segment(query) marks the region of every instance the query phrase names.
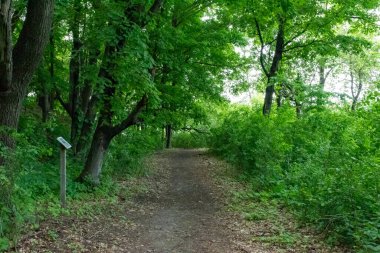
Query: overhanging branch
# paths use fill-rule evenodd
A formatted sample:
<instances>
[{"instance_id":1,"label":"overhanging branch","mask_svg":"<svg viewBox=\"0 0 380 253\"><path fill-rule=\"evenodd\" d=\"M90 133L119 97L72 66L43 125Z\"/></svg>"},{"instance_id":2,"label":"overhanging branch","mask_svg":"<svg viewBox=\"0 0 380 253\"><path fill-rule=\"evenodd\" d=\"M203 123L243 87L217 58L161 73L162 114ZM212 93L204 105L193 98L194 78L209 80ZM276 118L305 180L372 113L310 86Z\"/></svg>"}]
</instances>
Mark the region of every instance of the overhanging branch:
<instances>
[{"instance_id":1,"label":"overhanging branch","mask_svg":"<svg viewBox=\"0 0 380 253\"><path fill-rule=\"evenodd\" d=\"M120 123L112 128L111 131L111 135L112 137L115 136L120 133L127 128L138 123L138 117L141 112L148 102L148 98L146 94L142 96L142 97L131 112L126 119L125 119Z\"/></svg>"}]
</instances>

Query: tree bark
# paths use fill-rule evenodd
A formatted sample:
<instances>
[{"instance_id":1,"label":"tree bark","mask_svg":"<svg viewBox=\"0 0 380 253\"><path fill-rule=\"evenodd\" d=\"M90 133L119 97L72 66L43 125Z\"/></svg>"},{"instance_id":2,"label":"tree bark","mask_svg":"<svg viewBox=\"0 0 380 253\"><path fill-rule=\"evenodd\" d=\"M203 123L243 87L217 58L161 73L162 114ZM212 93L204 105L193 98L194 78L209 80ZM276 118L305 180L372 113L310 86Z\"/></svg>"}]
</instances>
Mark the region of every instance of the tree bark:
<instances>
[{"instance_id":1,"label":"tree bark","mask_svg":"<svg viewBox=\"0 0 380 253\"><path fill-rule=\"evenodd\" d=\"M263 114L268 116L270 114L273 101L273 97L275 90L275 84L273 79L277 74L279 67L279 65L282 59L285 45L285 37L284 33L285 23L285 19L280 17L278 23L279 21L278 33L277 31L276 41L276 45L274 54L272 60L271 66L269 72L267 71L263 71L266 73L267 77L267 86L265 92L264 104L263 109Z\"/></svg>"},{"instance_id":2,"label":"tree bark","mask_svg":"<svg viewBox=\"0 0 380 253\"><path fill-rule=\"evenodd\" d=\"M302 104L295 99L294 101L296 106L296 114L299 119L302 115Z\"/></svg>"},{"instance_id":3,"label":"tree bark","mask_svg":"<svg viewBox=\"0 0 380 253\"><path fill-rule=\"evenodd\" d=\"M363 86L362 77L362 72L360 69L358 72L358 84L356 86L355 84L354 76L353 71L350 72L351 80L351 89L352 99L351 110L355 112L356 108ZM356 89L355 90L355 85L356 87Z\"/></svg>"},{"instance_id":4,"label":"tree bark","mask_svg":"<svg viewBox=\"0 0 380 253\"><path fill-rule=\"evenodd\" d=\"M147 95L143 95L140 100L126 118L116 125L113 124L112 120L114 117L114 111L112 107L112 100L115 95L117 86L117 80L112 72L116 65L118 54L123 48L127 41L126 30L130 28L125 26L125 24L117 24L116 30L117 38L112 43L105 46L103 60L99 72L99 78L109 81L99 99L101 106L96 129L92 141L91 147L86 160L85 166L78 179L78 181L82 181L89 177L94 183L98 183L103 160L109 145L114 136L119 134L130 126L135 125L138 121L138 116L141 112L143 108L147 105L148 99ZM148 12L149 13L141 13L144 9L143 6L137 5L128 6L124 12L126 18L130 19L131 22L137 24L141 27L146 26L149 21L151 15L159 11L164 0L155 0Z\"/></svg>"},{"instance_id":5,"label":"tree bark","mask_svg":"<svg viewBox=\"0 0 380 253\"><path fill-rule=\"evenodd\" d=\"M74 3L74 15L71 26L71 30L73 38L72 45L71 55L70 60L70 84L71 88L70 92L71 116L71 142L73 146L73 151L75 155L77 152L76 148L77 146L78 138L80 126L80 114L81 106L79 105L80 101L80 69L81 61L80 56L82 44L80 40L79 30L80 22L79 18L81 10L81 3L77 0Z\"/></svg>"},{"instance_id":6,"label":"tree bark","mask_svg":"<svg viewBox=\"0 0 380 253\"><path fill-rule=\"evenodd\" d=\"M85 75L83 82L84 87L80 91L79 104L80 105L76 106L77 114L83 116L81 119L77 119L78 125L75 131L79 132L75 137L75 142L72 143L74 147L75 154L79 154L88 146L87 144L91 142L91 136L93 133L96 117L96 107L99 100L98 94L93 94L92 82L93 82L91 77ZM95 65L99 56L100 52L99 50L90 50L88 57L88 65ZM74 131L73 127L71 131Z\"/></svg>"},{"instance_id":7,"label":"tree bark","mask_svg":"<svg viewBox=\"0 0 380 253\"><path fill-rule=\"evenodd\" d=\"M324 90L325 82L326 81L325 74L325 68L324 64L320 63L319 66L319 81L318 90L320 94L318 94L317 101L317 106L320 107L323 105L323 101L322 100L321 95Z\"/></svg>"},{"instance_id":8,"label":"tree bark","mask_svg":"<svg viewBox=\"0 0 380 253\"><path fill-rule=\"evenodd\" d=\"M87 180L95 184L99 184L100 180L99 176L101 172L103 161L107 151L112 138L110 136L106 129L103 128L98 125L98 126L94 134L93 139L86 161L84 168L79 176L78 181L83 182Z\"/></svg>"},{"instance_id":9,"label":"tree bark","mask_svg":"<svg viewBox=\"0 0 380 253\"><path fill-rule=\"evenodd\" d=\"M81 129L76 148L76 152L78 153L83 151L84 150L88 147L87 142L88 144L91 140L91 136L93 132L94 126L96 122L95 120L96 118L96 112L95 108L96 108L97 99L93 98L89 103L85 114L82 123Z\"/></svg>"},{"instance_id":10,"label":"tree bark","mask_svg":"<svg viewBox=\"0 0 380 253\"><path fill-rule=\"evenodd\" d=\"M48 67L49 77L49 81L45 80L42 78L38 78L39 83L42 87L41 92L38 99L39 99L38 103L41 109L42 115L42 121L46 123L49 118L50 114L53 109L53 104L55 97L54 91L53 87L55 87L55 51L54 32L52 28L49 37L49 60ZM37 76L42 75L37 69ZM42 69L43 64L41 64L40 67Z\"/></svg>"},{"instance_id":11,"label":"tree bark","mask_svg":"<svg viewBox=\"0 0 380 253\"><path fill-rule=\"evenodd\" d=\"M144 95L131 112L126 119L116 125L112 125L108 124L108 116L101 115L99 120L92 140L91 147L87 156L86 161L84 168L79 176L77 180L81 182L85 181L86 179L93 182L93 183L98 184L104 158L108 149L110 143L113 138L129 127L136 124L138 121L138 117L142 110L146 105L148 101L147 95Z\"/></svg>"},{"instance_id":12,"label":"tree bark","mask_svg":"<svg viewBox=\"0 0 380 253\"><path fill-rule=\"evenodd\" d=\"M42 120L43 122L47 122L51 106L50 103L50 95L47 83L43 76L43 66L40 66L37 71L37 80L38 84L40 87L37 92L38 94L38 104L41 109L42 116Z\"/></svg>"},{"instance_id":13,"label":"tree bark","mask_svg":"<svg viewBox=\"0 0 380 253\"><path fill-rule=\"evenodd\" d=\"M172 132L172 128L171 124L167 124L169 125L166 125L165 130L166 143L165 146L167 149L171 148Z\"/></svg>"},{"instance_id":14,"label":"tree bark","mask_svg":"<svg viewBox=\"0 0 380 253\"><path fill-rule=\"evenodd\" d=\"M267 116L270 114L273 101L273 97L275 90L274 84L272 84L271 79L273 78L268 78L267 86L265 92L264 103L263 110L263 114Z\"/></svg>"},{"instance_id":15,"label":"tree bark","mask_svg":"<svg viewBox=\"0 0 380 253\"><path fill-rule=\"evenodd\" d=\"M8 129L17 130L18 123L23 101L26 95L27 88L38 65L42 57L44 49L48 41L52 21L53 13L54 0L28 0L27 12L24 24L16 44L12 52L12 60L11 67L7 67L5 75L11 78L10 88L0 83L1 88L0 93L0 126ZM6 145L11 147L15 144L13 140L8 134L4 133L0 135L0 141ZM11 19L4 23L8 25L11 21ZM3 13L3 4L1 10ZM2 4L7 2L2 1Z\"/></svg>"},{"instance_id":16,"label":"tree bark","mask_svg":"<svg viewBox=\"0 0 380 253\"><path fill-rule=\"evenodd\" d=\"M4 93L9 92L11 86L12 78L12 11L11 0L4 0L0 2L0 93Z\"/></svg>"}]
</instances>

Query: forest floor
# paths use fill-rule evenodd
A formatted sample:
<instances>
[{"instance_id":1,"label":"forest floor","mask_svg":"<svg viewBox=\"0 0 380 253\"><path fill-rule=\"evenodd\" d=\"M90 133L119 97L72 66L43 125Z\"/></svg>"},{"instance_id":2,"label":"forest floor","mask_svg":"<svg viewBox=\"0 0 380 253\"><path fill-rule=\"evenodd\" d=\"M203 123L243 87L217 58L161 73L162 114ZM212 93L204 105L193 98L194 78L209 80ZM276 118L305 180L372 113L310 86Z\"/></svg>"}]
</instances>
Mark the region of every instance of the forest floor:
<instances>
[{"instance_id":1,"label":"forest floor","mask_svg":"<svg viewBox=\"0 0 380 253\"><path fill-rule=\"evenodd\" d=\"M48 219L42 222L38 230L26 236L20 242L16 252L126 252L137 253L141 252L170 253L204 252L227 253L241 252L245 253L294 252L320 253L327 252L344 252L326 246L321 239L309 229L298 227L291 217L284 209L275 207L269 202L255 202L239 197L246 187L235 180L231 174L227 172L228 165L208 155L206 150L193 150L173 149L156 153L146 162L150 172L148 176L119 183L130 193L118 197L112 201L96 202L93 207L98 206L98 211L89 211L83 210L84 214L69 214L56 219ZM86 212L92 213L89 218Z\"/></svg>"}]
</instances>

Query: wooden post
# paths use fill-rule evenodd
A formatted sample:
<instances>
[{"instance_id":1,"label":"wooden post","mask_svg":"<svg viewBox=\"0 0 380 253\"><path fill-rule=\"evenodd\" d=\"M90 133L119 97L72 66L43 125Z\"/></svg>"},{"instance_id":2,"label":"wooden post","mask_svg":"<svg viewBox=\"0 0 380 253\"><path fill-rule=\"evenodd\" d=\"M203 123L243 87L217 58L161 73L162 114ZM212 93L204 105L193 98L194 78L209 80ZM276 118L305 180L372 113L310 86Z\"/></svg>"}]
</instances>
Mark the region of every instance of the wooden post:
<instances>
[{"instance_id":1,"label":"wooden post","mask_svg":"<svg viewBox=\"0 0 380 253\"><path fill-rule=\"evenodd\" d=\"M66 150L71 148L71 145L62 137L58 137L57 140L60 144L60 194L61 206L62 208L66 208Z\"/></svg>"},{"instance_id":2,"label":"wooden post","mask_svg":"<svg viewBox=\"0 0 380 253\"><path fill-rule=\"evenodd\" d=\"M61 144L60 151L60 196L61 206L62 208L66 208L66 150Z\"/></svg>"}]
</instances>

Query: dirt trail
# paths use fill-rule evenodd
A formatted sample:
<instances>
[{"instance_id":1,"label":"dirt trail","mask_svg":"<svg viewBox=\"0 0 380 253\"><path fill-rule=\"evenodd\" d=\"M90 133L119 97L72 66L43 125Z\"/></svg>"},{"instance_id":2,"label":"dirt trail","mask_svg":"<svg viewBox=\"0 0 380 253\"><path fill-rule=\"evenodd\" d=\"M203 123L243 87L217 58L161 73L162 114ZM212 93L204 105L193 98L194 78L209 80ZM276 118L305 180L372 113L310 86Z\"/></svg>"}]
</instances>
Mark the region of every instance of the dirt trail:
<instances>
[{"instance_id":1,"label":"dirt trail","mask_svg":"<svg viewBox=\"0 0 380 253\"><path fill-rule=\"evenodd\" d=\"M155 210L147 214L135 217L136 220L139 225L138 234L129 234L132 239L127 247L130 252L214 252L222 253L225 252L234 252L227 228L223 226L223 221L220 215L221 205L213 195L216 195L214 187L209 177L206 165L202 159L203 152L195 150L174 150L165 154L169 170L167 189L157 198L151 198L147 196L138 196L137 200L142 201L143 206L149 207L152 203L156 204Z\"/></svg>"},{"instance_id":2,"label":"dirt trail","mask_svg":"<svg viewBox=\"0 0 380 253\"><path fill-rule=\"evenodd\" d=\"M156 153L147 162L147 167L151 168L150 176L120 182L118 186L123 188L116 201L94 200L94 203L87 203L82 208L94 208L91 212L85 211L83 215L77 216L74 212L80 212L82 203L72 203L72 213L57 219L49 219L41 223L38 230L25 237L19 244L16 252L66 252L112 253L114 252L145 253L287 253L295 252L312 253L344 252L343 251L330 249L323 244L320 237L313 235L311 230L298 228L292 217L281 209L275 211L270 202L257 202L251 199L234 199L232 193L244 192L245 186L226 175L226 171L232 171L225 163L209 156L205 150L193 150L173 149ZM250 212L250 217L256 217L248 221L242 217L244 212ZM227 211L232 203L239 211Z\"/></svg>"}]
</instances>

